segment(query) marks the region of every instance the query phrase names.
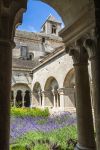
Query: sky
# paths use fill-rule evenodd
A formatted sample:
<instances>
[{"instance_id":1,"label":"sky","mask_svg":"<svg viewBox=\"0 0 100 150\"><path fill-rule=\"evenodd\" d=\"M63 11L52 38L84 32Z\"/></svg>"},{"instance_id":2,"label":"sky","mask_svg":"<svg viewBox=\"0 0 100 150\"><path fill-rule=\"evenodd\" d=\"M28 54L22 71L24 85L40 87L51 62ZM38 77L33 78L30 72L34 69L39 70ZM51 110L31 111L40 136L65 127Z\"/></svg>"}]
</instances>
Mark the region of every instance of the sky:
<instances>
[{"instance_id":1,"label":"sky","mask_svg":"<svg viewBox=\"0 0 100 150\"><path fill-rule=\"evenodd\" d=\"M17 29L25 31L34 32L40 32L40 29L42 25L50 14L56 17L57 20L61 21L61 18L60 17L55 10L48 5L44 3L39 1L40 0L29 0L28 2L26 14L25 12L23 16L23 21L22 25L20 25Z\"/></svg>"}]
</instances>

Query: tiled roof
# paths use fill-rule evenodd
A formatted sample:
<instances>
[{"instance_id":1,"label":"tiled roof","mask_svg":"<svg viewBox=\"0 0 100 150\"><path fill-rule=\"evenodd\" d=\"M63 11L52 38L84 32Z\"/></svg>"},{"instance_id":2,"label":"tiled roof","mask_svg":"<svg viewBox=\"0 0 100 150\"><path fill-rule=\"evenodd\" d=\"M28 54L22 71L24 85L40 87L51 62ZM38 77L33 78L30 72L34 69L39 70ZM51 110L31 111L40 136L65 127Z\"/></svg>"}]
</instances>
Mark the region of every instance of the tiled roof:
<instances>
[{"instance_id":1,"label":"tiled roof","mask_svg":"<svg viewBox=\"0 0 100 150\"><path fill-rule=\"evenodd\" d=\"M37 60L32 61L30 60L25 60L13 58L12 61L12 67L15 68L20 68L25 69L23 68L27 69L31 69L38 65L39 63L39 61Z\"/></svg>"}]
</instances>

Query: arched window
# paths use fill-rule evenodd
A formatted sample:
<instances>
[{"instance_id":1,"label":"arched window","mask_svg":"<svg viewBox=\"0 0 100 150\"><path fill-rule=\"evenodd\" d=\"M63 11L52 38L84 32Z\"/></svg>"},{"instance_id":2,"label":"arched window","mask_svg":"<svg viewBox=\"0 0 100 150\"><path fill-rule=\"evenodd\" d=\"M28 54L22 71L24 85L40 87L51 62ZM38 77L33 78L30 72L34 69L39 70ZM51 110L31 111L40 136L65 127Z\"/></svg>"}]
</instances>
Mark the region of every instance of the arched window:
<instances>
[{"instance_id":1,"label":"arched window","mask_svg":"<svg viewBox=\"0 0 100 150\"><path fill-rule=\"evenodd\" d=\"M23 91L19 90L18 89L16 97L16 101L17 107L22 107L22 92Z\"/></svg>"},{"instance_id":2,"label":"arched window","mask_svg":"<svg viewBox=\"0 0 100 150\"><path fill-rule=\"evenodd\" d=\"M29 53L29 57L28 60L33 60L34 56L34 54L33 53Z\"/></svg>"},{"instance_id":3,"label":"arched window","mask_svg":"<svg viewBox=\"0 0 100 150\"><path fill-rule=\"evenodd\" d=\"M42 43L45 43L45 37L42 38Z\"/></svg>"},{"instance_id":4,"label":"arched window","mask_svg":"<svg viewBox=\"0 0 100 150\"><path fill-rule=\"evenodd\" d=\"M52 34L56 34L57 30L57 26L53 24L52 27Z\"/></svg>"},{"instance_id":5,"label":"arched window","mask_svg":"<svg viewBox=\"0 0 100 150\"><path fill-rule=\"evenodd\" d=\"M30 107L30 91L27 90L25 93L24 102L24 106L26 107Z\"/></svg>"}]
</instances>

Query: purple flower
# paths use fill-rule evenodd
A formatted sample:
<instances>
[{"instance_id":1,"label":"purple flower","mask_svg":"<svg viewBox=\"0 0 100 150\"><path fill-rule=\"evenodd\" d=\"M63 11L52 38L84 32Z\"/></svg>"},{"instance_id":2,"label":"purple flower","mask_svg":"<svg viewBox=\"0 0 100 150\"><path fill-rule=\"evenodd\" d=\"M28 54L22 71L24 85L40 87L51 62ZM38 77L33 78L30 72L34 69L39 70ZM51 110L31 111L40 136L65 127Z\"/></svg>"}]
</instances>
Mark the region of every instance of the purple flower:
<instances>
[{"instance_id":1,"label":"purple flower","mask_svg":"<svg viewBox=\"0 0 100 150\"><path fill-rule=\"evenodd\" d=\"M28 132L32 131L35 132L33 131L47 132L54 131L52 130L63 128L63 127L71 125L76 124L76 116L71 114L72 113L67 112L63 112L58 114L57 113L52 115L51 116L47 118L41 117L17 117L11 116L11 120L10 133L10 137L11 141L13 141L17 138ZM44 123L39 123L39 122L43 122Z\"/></svg>"}]
</instances>

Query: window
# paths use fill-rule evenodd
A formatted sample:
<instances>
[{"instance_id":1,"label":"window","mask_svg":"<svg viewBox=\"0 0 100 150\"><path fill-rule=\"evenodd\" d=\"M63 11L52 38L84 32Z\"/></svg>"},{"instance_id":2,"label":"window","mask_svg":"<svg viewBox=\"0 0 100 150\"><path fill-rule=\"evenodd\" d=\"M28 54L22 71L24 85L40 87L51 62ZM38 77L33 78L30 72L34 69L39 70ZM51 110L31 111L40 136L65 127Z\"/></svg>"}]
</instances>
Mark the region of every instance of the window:
<instances>
[{"instance_id":1,"label":"window","mask_svg":"<svg viewBox=\"0 0 100 150\"><path fill-rule=\"evenodd\" d=\"M53 24L52 27L52 34L56 34L57 29L56 25Z\"/></svg>"},{"instance_id":2,"label":"window","mask_svg":"<svg viewBox=\"0 0 100 150\"><path fill-rule=\"evenodd\" d=\"M33 53L29 53L29 59L27 60L33 60L34 56L34 54Z\"/></svg>"},{"instance_id":3,"label":"window","mask_svg":"<svg viewBox=\"0 0 100 150\"><path fill-rule=\"evenodd\" d=\"M21 46L21 56L22 58L26 58L27 56L28 51L27 46Z\"/></svg>"},{"instance_id":4,"label":"window","mask_svg":"<svg viewBox=\"0 0 100 150\"><path fill-rule=\"evenodd\" d=\"M42 43L45 43L45 38L43 37L42 39Z\"/></svg>"}]
</instances>

